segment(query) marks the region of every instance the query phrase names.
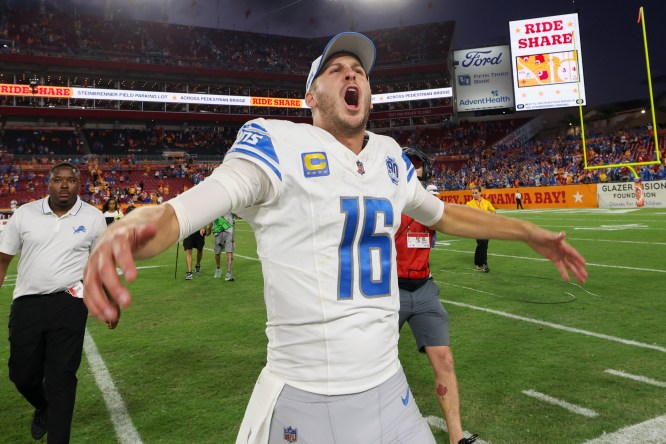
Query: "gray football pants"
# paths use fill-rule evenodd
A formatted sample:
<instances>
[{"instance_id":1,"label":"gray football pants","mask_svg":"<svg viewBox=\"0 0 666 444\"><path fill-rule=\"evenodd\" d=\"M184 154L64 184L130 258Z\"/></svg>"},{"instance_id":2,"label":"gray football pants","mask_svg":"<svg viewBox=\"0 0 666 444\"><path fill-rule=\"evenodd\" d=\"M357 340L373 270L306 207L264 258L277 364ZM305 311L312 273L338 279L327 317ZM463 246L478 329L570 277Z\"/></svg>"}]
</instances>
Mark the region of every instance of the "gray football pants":
<instances>
[{"instance_id":1,"label":"gray football pants","mask_svg":"<svg viewBox=\"0 0 666 444\"><path fill-rule=\"evenodd\" d=\"M269 444L278 444L294 442L303 444L435 444L435 440L429 427L416 405L402 369L398 373L385 382L374 388L364 392L348 395L329 396L310 393L285 385L277 401L271 422Z\"/></svg>"}]
</instances>

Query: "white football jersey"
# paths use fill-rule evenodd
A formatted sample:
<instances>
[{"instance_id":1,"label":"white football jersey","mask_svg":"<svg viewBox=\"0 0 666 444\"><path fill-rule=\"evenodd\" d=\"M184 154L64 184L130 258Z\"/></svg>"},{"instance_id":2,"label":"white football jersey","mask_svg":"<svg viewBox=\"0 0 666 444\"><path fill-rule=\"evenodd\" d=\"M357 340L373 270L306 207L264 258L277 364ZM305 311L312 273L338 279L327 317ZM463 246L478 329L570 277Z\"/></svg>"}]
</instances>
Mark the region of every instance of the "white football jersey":
<instances>
[{"instance_id":1,"label":"white football jersey","mask_svg":"<svg viewBox=\"0 0 666 444\"><path fill-rule=\"evenodd\" d=\"M268 368L288 384L310 392L332 395L360 392L376 386L395 374L399 367L397 346L399 299L393 236L400 224L402 210L418 205L415 187L421 186L408 159L402 155L402 148L391 138L371 133L364 149L357 155L341 144L329 133L314 126L283 121L258 119L245 123L225 159L240 158L254 162L268 174L277 197L266 204L249 207L237 213L251 224L256 236L258 254L262 264L267 312Z\"/></svg>"}]
</instances>

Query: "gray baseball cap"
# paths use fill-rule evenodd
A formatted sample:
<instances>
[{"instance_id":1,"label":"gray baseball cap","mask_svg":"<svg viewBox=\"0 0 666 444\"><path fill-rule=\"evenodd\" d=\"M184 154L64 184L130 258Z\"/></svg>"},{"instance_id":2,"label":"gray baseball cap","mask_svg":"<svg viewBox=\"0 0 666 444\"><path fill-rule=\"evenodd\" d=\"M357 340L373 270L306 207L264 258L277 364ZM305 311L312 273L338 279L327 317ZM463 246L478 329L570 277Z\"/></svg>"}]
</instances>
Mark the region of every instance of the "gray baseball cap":
<instances>
[{"instance_id":1,"label":"gray baseball cap","mask_svg":"<svg viewBox=\"0 0 666 444\"><path fill-rule=\"evenodd\" d=\"M352 54L358 58L368 77L374 67L376 58L376 49L374 44L369 38L362 34L354 32L343 32L333 37L326 46L321 56L313 61L306 83L306 93L308 92L314 79L319 75L322 68L329 57L340 52L347 52Z\"/></svg>"}]
</instances>

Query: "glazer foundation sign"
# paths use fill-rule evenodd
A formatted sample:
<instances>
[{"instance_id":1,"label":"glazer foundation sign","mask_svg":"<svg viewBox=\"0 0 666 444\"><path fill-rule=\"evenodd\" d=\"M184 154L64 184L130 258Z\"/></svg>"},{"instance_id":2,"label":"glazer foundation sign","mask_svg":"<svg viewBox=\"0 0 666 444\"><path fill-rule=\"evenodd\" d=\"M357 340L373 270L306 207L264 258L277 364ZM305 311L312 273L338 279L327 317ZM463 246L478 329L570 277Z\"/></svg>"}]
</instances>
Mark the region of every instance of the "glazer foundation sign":
<instances>
[{"instance_id":1,"label":"glazer foundation sign","mask_svg":"<svg viewBox=\"0 0 666 444\"><path fill-rule=\"evenodd\" d=\"M509 45L454 51L454 64L457 111L460 112L514 107L514 103L511 70L511 55Z\"/></svg>"},{"instance_id":2,"label":"glazer foundation sign","mask_svg":"<svg viewBox=\"0 0 666 444\"><path fill-rule=\"evenodd\" d=\"M576 106L585 104L585 95L580 37L577 14L564 15L509 22L511 43L514 91L517 111Z\"/></svg>"},{"instance_id":3,"label":"glazer foundation sign","mask_svg":"<svg viewBox=\"0 0 666 444\"><path fill-rule=\"evenodd\" d=\"M599 208L638 208L647 207L666 208L666 181L660 179L660 181L611 183L605 184L598 184L597 189Z\"/></svg>"}]
</instances>

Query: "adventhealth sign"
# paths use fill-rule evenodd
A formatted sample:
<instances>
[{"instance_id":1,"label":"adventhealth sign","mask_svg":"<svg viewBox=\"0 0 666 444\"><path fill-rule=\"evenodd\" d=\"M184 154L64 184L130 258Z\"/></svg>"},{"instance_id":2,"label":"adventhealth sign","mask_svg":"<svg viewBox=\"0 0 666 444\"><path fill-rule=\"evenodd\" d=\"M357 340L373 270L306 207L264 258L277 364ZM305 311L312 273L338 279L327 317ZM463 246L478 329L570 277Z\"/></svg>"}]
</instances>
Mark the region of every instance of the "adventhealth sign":
<instances>
[{"instance_id":1,"label":"adventhealth sign","mask_svg":"<svg viewBox=\"0 0 666 444\"><path fill-rule=\"evenodd\" d=\"M510 49L508 45L501 46L454 51L456 87L455 94L457 111L460 112L506 108L514 107L510 54Z\"/></svg>"},{"instance_id":2,"label":"adventhealth sign","mask_svg":"<svg viewBox=\"0 0 666 444\"><path fill-rule=\"evenodd\" d=\"M512 101L511 97L505 96L501 97L487 97L479 99L463 99L458 101L459 105L468 106L490 104L497 104L499 103L504 104L511 103Z\"/></svg>"}]
</instances>

